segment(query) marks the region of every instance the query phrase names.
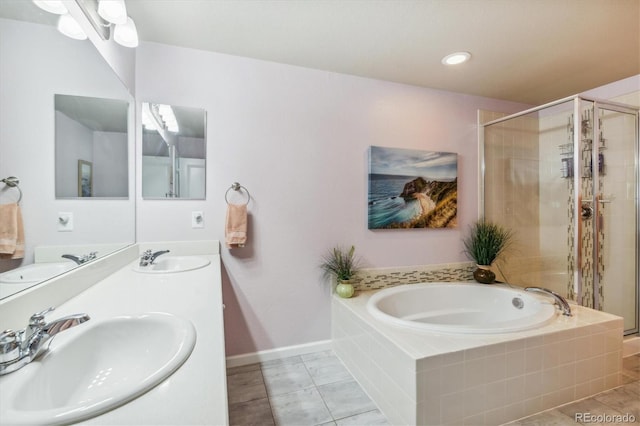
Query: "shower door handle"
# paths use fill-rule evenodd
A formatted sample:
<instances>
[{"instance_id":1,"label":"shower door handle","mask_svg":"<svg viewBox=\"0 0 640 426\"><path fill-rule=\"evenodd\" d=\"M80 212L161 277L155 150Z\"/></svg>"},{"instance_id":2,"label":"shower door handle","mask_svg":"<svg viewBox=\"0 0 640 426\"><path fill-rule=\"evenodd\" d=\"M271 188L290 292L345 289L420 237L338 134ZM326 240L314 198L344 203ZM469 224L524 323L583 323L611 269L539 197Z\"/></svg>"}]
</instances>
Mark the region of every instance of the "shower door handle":
<instances>
[{"instance_id":1,"label":"shower door handle","mask_svg":"<svg viewBox=\"0 0 640 426\"><path fill-rule=\"evenodd\" d=\"M613 201L606 199L598 199L597 201L602 204L610 203ZM584 203L591 203L594 201L590 199L586 199L581 201Z\"/></svg>"}]
</instances>

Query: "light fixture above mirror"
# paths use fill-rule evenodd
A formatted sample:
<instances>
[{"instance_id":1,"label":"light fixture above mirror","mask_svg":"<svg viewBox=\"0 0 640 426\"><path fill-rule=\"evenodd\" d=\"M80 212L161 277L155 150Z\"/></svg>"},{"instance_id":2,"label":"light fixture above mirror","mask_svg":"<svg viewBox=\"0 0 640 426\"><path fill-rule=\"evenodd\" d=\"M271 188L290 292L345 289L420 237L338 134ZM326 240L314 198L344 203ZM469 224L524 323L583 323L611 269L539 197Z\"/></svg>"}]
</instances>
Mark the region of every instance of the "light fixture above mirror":
<instances>
[{"instance_id":1,"label":"light fixture above mirror","mask_svg":"<svg viewBox=\"0 0 640 426\"><path fill-rule=\"evenodd\" d=\"M58 18L57 28L59 32L60 32L66 36L76 40L85 40L88 38L86 34L82 28L79 24L69 13L65 13Z\"/></svg>"},{"instance_id":2,"label":"light fixture above mirror","mask_svg":"<svg viewBox=\"0 0 640 426\"><path fill-rule=\"evenodd\" d=\"M127 14L126 7L124 0L112 0L108 1L102 0L98 4L98 14L104 19L109 22L117 25L121 25L126 23L128 18Z\"/></svg>"},{"instance_id":3,"label":"light fixture above mirror","mask_svg":"<svg viewBox=\"0 0 640 426\"><path fill-rule=\"evenodd\" d=\"M35 4L40 8L50 13L62 15L69 13L66 7L61 0L33 0L34 4Z\"/></svg>"},{"instance_id":4,"label":"light fixture above mirror","mask_svg":"<svg viewBox=\"0 0 640 426\"><path fill-rule=\"evenodd\" d=\"M94 28L97 34L104 40L110 39L112 35L115 42L129 48L136 48L139 43L137 29L133 20L127 16L125 0L80 0L76 0L76 2ZM75 18L69 13L62 0L33 0L33 3L43 10L60 15L57 28L60 32L69 37L79 40L87 40L87 35Z\"/></svg>"}]
</instances>

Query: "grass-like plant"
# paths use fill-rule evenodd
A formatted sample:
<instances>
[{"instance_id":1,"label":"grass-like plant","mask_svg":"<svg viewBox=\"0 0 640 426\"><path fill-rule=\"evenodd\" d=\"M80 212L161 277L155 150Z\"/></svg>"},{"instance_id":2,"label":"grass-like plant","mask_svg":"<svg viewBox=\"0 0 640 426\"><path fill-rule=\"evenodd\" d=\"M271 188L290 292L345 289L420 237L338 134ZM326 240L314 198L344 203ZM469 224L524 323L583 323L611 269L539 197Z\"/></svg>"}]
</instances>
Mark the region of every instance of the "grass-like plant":
<instances>
[{"instance_id":1,"label":"grass-like plant","mask_svg":"<svg viewBox=\"0 0 640 426\"><path fill-rule=\"evenodd\" d=\"M322 262L320 266L324 272L326 276L335 276L339 282L351 279L359 269L359 261L354 255L356 247L352 246L347 250L341 247L336 247L328 251L328 253L322 258Z\"/></svg>"},{"instance_id":2,"label":"grass-like plant","mask_svg":"<svg viewBox=\"0 0 640 426\"><path fill-rule=\"evenodd\" d=\"M465 252L469 258L473 260L479 265L491 265L495 259L501 255L513 240L513 235L512 231L494 223L481 219L472 225L469 233L463 240Z\"/></svg>"}]
</instances>

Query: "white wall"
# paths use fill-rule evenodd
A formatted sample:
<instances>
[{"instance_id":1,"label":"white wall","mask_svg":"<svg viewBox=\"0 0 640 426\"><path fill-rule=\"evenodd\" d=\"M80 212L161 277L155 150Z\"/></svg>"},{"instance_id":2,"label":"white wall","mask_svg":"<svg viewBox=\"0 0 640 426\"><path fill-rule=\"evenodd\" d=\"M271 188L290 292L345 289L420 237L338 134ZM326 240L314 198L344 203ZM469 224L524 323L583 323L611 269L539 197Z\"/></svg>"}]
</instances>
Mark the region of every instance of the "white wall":
<instances>
[{"instance_id":1,"label":"white wall","mask_svg":"<svg viewBox=\"0 0 640 426\"><path fill-rule=\"evenodd\" d=\"M137 50L136 100L140 102L154 102L203 108L207 111L207 201L137 200L137 241L219 239L224 242L225 192L235 180L251 191L249 243L245 249L222 250L227 352L231 355L316 341L330 338L329 289L317 269L322 254L336 244L353 244L368 267L411 265L463 261L461 235L477 216L477 137L476 120L478 108L514 112L528 106L213 53L143 42ZM370 145L454 152L459 153L459 229L367 231L367 150ZM204 211L205 229L191 229L192 210Z\"/></svg>"}]
</instances>

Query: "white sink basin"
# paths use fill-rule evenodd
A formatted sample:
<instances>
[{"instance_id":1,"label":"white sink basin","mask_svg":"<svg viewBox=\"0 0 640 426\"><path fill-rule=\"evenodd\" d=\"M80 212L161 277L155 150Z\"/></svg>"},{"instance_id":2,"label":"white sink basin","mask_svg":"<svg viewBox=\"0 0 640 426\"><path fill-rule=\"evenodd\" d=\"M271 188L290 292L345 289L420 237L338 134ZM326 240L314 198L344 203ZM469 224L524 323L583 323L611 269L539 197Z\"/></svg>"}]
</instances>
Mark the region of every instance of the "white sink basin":
<instances>
[{"instance_id":1,"label":"white sink basin","mask_svg":"<svg viewBox=\"0 0 640 426\"><path fill-rule=\"evenodd\" d=\"M21 267L5 273L0 274L0 283L5 284L24 284L40 282L68 271L77 266L74 262L69 261L67 262L35 263Z\"/></svg>"},{"instance_id":2,"label":"white sink basin","mask_svg":"<svg viewBox=\"0 0 640 426\"><path fill-rule=\"evenodd\" d=\"M209 260L205 258L196 256L170 256L162 255L157 258L153 264L143 267L136 265L132 268L135 272L146 273L170 273L183 272L202 268L210 264Z\"/></svg>"},{"instance_id":3,"label":"white sink basin","mask_svg":"<svg viewBox=\"0 0 640 426\"><path fill-rule=\"evenodd\" d=\"M68 424L94 417L132 400L162 382L182 365L192 352L196 339L195 327L189 321L169 314L159 313L150 313L135 317L118 317L100 322L79 325L75 336L57 345L55 339L62 341L61 335L74 332L66 331L52 341L50 350L45 356L10 374L0 377L0 400L2 424Z\"/></svg>"}]
</instances>

